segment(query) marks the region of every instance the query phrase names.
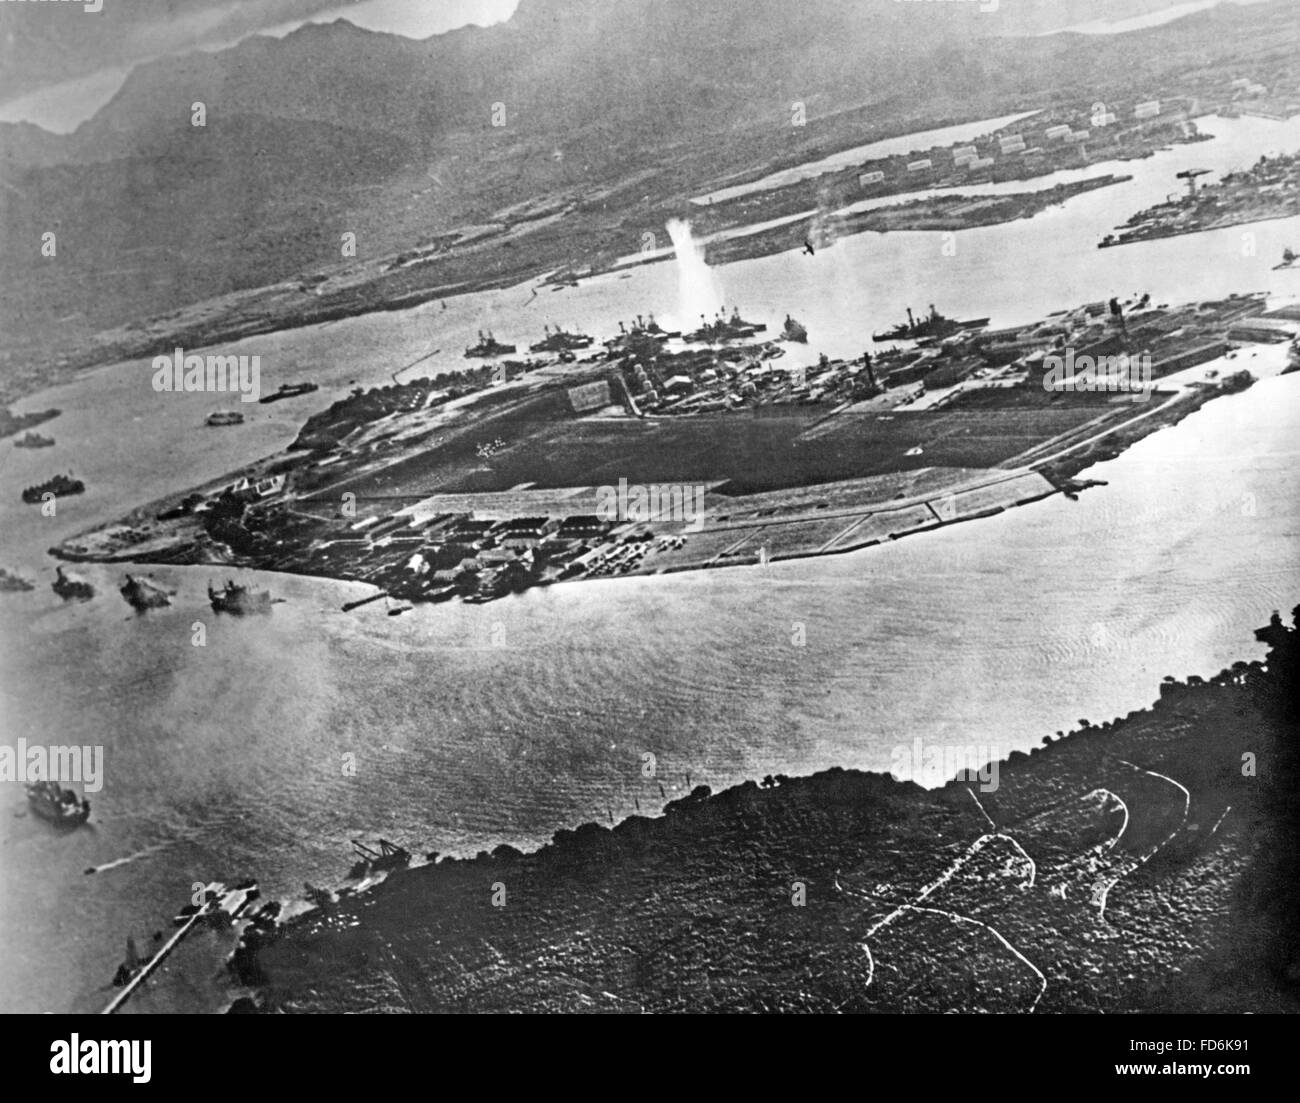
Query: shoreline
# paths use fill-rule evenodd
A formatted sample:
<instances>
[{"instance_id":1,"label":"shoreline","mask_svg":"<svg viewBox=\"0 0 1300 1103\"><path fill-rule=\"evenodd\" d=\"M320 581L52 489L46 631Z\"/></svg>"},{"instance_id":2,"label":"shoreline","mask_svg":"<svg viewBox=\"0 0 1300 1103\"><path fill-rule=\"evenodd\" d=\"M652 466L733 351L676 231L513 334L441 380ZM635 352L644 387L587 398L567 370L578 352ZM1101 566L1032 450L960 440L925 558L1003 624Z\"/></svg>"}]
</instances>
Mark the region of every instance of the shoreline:
<instances>
[{"instance_id":1,"label":"shoreline","mask_svg":"<svg viewBox=\"0 0 1300 1103\"><path fill-rule=\"evenodd\" d=\"M815 1011L1271 1011L1300 1009L1295 948L1283 933L1298 901L1290 882L1260 880L1262 868L1296 860L1274 849L1295 835L1280 806L1289 777L1280 755L1296 720L1286 689L1296 671L1298 631L1275 622L1255 636L1272 648L1266 661L1239 662L1210 679L1165 680L1153 705L1097 726L1089 723L982 767L980 777L928 789L892 776L833 768L807 777L751 780L716 794L702 785L652 818L632 815L610 828L588 822L527 853L507 845L394 873L367 892L327 901L281 925L273 917L249 927L228 968L243 990L230 1011L372 1011L377 997L404 1011L574 1010ZM996 944L952 923L954 919L992 925L1026 957L1042 986ZM1241 746L1274 764L1270 781L1243 771ZM1252 920L1268 938L1246 946L1232 932ZM540 943L549 949L536 972L523 964ZM1248 883L1274 886L1264 897L1240 896ZM523 967L531 983L494 984ZM767 983L774 977L798 978L794 991ZM970 968L995 984L969 986Z\"/></svg>"},{"instance_id":2,"label":"shoreline","mask_svg":"<svg viewBox=\"0 0 1300 1103\"><path fill-rule=\"evenodd\" d=\"M797 502L800 496L849 490L852 481L808 485L794 490L722 498L725 508L742 514L742 519L705 527L688 539L686 548L676 560L656 569L646 566L607 576L584 574L534 580L528 588L576 582L790 562L853 552L955 524L987 518L1062 493L1073 496L1095 483L1076 477L1094 464L1110 460L1144 437L1176 424L1210 401L1236 392L1204 386L1173 391L1165 402L1123 422L1108 426L1101 436L1069 444L1022 467L990 468L975 478L955 481L925 492L883 498L863 488L864 499L827 509L824 502ZM201 566L231 569L246 568L376 586L372 601L388 594L386 587L354 573L283 569L202 537L200 543L173 542L150 554L131 549L116 553L77 550L89 535L121 526L121 521L98 526L48 549L48 554L63 562ZM785 535L802 525L815 534L814 541L767 551L766 533ZM187 489L135 508L128 517L151 516L175 503ZM450 497L441 503L436 495L421 502L421 509L457 508ZM204 484L200 491L225 485L246 471L235 471ZM743 518L746 508L754 515L748 523ZM490 495L478 500L490 508ZM278 456L261 462L273 466Z\"/></svg>"}]
</instances>

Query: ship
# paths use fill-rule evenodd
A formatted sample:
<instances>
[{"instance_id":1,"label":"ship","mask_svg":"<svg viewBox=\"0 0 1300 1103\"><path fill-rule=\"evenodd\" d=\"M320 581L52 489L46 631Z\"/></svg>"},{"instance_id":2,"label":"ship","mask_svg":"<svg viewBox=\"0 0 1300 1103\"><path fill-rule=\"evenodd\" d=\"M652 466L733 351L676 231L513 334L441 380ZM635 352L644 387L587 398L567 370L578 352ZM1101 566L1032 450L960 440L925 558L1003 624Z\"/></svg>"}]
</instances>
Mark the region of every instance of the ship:
<instances>
[{"instance_id":1,"label":"ship","mask_svg":"<svg viewBox=\"0 0 1300 1103\"><path fill-rule=\"evenodd\" d=\"M685 341L692 342L714 344L734 340L744 339L766 331L766 324L749 322L740 317L738 308L733 308L733 312L729 319L720 313L713 322L705 321L701 328L685 336Z\"/></svg>"},{"instance_id":2,"label":"ship","mask_svg":"<svg viewBox=\"0 0 1300 1103\"><path fill-rule=\"evenodd\" d=\"M56 578L52 584L53 591L65 600L88 600L93 597L95 592L91 583L76 575L67 574L59 565L56 569Z\"/></svg>"},{"instance_id":3,"label":"ship","mask_svg":"<svg viewBox=\"0 0 1300 1103\"><path fill-rule=\"evenodd\" d=\"M681 331L665 331L658 323L652 313L646 317L637 314L635 324L629 327L619 320L619 334L603 343L612 353L626 350L652 352L654 347L650 344L661 345L672 339L676 339L682 336Z\"/></svg>"},{"instance_id":4,"label":"ship","mask_svg":"<svg viewBox=\"0 0 1300 1103\"><path fill-rule=\"evenodd\" d=\"M25 503L32 504L40 503L46 494L52 494L55 498L79 494L85 492L85 484L80 480L74 478L70 475L59 474L41 484L25 488L22 492L22 499Z\"/></svg>"},{"instance_id":5,"label":"ship","mask_svg":"<svg viewBox=\"0 0 1300 1103\"><path fill-rule=\"evenodd\" d=\"M1282 262L1274 266L1273 270L1279 270L1288 269L1294 266L1297 260L1297 255L1291 247L1285 247L1283 253L1283 257Z\"/></svg>"},{"instance_id":6,"label":"ship","mask_svg":"<svg viewBox=\"0 0 1300 1103\"><path fill-rule=\"evenodd\" d=\"M496 341L492 333L479 331L479 343L466 349L464 354L466 358L491 358L515 353L518 348L514 345L507 345Z\"/></svg>"},{"instance_id":7,"label":"ship","mask_svg":"<svg viewBox=\"0 0 1300 1103\"><path fill-rule=\"evenodd\" d=\"M317 391L319 387L316 383L307 381L293 384L282 384L276 392L258 399L261 404L267 404Z\"/></svg>"},{"instance_id":8,"label":"ship","mask_svg":"<svg viewBox=\"0 0 1300 1103\"><path fill-rule=\"evenodd\" d=\"M243 424L245 415L237 411L215 411L207 417L206 422L208 426L217 427Z\"/></svg>"},{"instance_id":9,"label":"ship","mask_svg":"<svg viewBox=\"0 0 1300 1103\"><path fill-rule=\"evenodd\" d=\"M0 592L27 592L34 589L33 584L24 578L5 569L0 567Z\"/></svg>"},{"instance_id":10,"label":"ship","mask_svg":"<svg viewBox=\"0 0 1300 1103\"><path fill-rule=\"evenodd\" d=\"M44 436L38 433L29 431L25 435L14 442L15 447L24 448L40 448L53 446L56 442L53 438Z\"/></svg>"},{"instance_id":11,"label":"ship","mask_svg":"<svg viewBox=\"0 0 1300 1103\"><path fill-rule=\"evenodd\" d=\"M807 343L808 335L806 327L787 314L780 339L800 343Z\"/></svg>"},{"instance_id":12,"label":"ship","mask_svg":"<svg viewBox=\"0 0 1300 1103\"><path fill-rule=\"evenodd\" d=\"M537 353L560 353L589 348L594 342L594 338L588 335L575 332L569 333L558 327L552 333L548 327L544 327L547 333L543 340L530 346L530 352Z\"/></svg>"},{"instance_id":13,"label":"ship","mask_svg":"<svg viewBox=\"0 0 1300 1103\"><path fill-rule=\"evenodd\" d=\"M964 321L958 321L942 316L931 304L929 316L918 320L914 317L910 307L907 311L908 320L886 331L875 333L872 339L877 342L905 340L915 340L923 338L944 338L965 330L981 329L989 324L989 317Z\"/></svg>"},{"instance_id":14,"label":"ship","mask_svg":"<svg viewBox=\"0 0 1300 1103\"><path fill-rule=\"evenodd\" d=\"M350 877L357 878L373 872L405 867L411 860L410 852L380 837L377 851L357 840L352 840L352 845L358 860L351 870Z\"/></svg>"},{"instance_id":15,"label":"ship","mask_svg":"<svg viewBox=\"0 0 1300 1103\"><path fill-rule=\"evenodd\" d=\"M165 607L171 605L171 594L156 583L146 579L138 579L128 574L125 582L120 588L121 595L137 612L142 613L150 609Z\"/></svg>"},{"instance_id":16,"label":"ship","mask_svg":"<svg viewBox=\"0 0 1300 1103\"><path fill-rule=\"evenodd\" d=\"M1300 371L1300 337L1289 346L1287 365L1280 374L1288 374L1293 372Z\"/></svg>"},{"instance_id":17,"label":"ship","mask_svg":"<svg viewBox=\"0 0 1300 1103\"><path fill-rule=\"evenodd\" d=\"M90 813L90 801L78 797L73 789L64 789L55 781L39 781L28 784L26 788L28 802L32 810L37 816L61 827L77 826L86 822Z\"/></svg>"},{"instance_id":18,"label":"ship","mask_svg":"<svg viewBox=\"0 0 1300 1103\"><path fill-rule=\"evenodd\" d=\"M242 615L270 612L274 601L270 592L266 590L254 590L228 580L222 590L215 590L208 583L208 595L214 612Z\"/></svg>"}]
</instances>

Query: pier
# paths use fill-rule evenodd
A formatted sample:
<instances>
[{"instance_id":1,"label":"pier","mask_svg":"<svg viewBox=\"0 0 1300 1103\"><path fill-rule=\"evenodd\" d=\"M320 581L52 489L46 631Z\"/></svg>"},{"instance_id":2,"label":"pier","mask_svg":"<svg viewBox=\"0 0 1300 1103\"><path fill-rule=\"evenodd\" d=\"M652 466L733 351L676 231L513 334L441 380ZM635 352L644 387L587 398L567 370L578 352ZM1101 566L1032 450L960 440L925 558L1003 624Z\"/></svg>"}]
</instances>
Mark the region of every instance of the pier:
<instances>
[{"instance_id":1,"label":"pier","mask_svg":"<svg viewBox=\"0 0 1300 1103\"><path fill-rule=\"evenodd\" d=\"M227 890L220 882L212 882L204 890L207 898L202 906L185 920L176 932L140 969L122 988L102 1011L102 1015L111 1015L120 1010L149 976L171 953L184 939L200 919L212 915L219 910L226 910L233 919L254 897L257 891L256 884L251 882L246 887Z\"/></svg>"}]
</instances>

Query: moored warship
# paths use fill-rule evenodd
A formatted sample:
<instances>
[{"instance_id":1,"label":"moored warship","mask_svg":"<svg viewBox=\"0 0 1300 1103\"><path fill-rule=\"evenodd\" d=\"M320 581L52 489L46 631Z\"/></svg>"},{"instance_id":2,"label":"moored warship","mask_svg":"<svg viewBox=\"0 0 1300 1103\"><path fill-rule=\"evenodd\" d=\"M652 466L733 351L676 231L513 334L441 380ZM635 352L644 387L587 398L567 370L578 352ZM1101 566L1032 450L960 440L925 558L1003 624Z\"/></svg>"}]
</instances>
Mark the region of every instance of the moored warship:
<instances>
[{"instance_id":1,"label":"moored warship","mask_svg":"<svg viewBox=\"0 0 1300 1103\"><path fill-rule=\"evenodd\" d=\"M52 584L53 591L66 601L75 599L80 600L87 600L93 597L95 592L92 584L79 576L66 573L62 566L56 566L56 578Z\"/></svg>"},{"instance_id":2,"label":"moored warship","mask_svg":"<svg viewBox=\"0 0 1300 1103\"><path fill-rule=\"evenodd\" d=\"M270 612L274 601L270 592L266 590L255 590L228 580L222 590L214 590L210 582L208 586L208 594L214 612L242 615Z\"/></svg>"},{"instance_id":3,"label":"moored warship","mask_svg":"<svg viewBox=\"0 0 1300 1103\"><path fill-rule=\"evenodd\" d=\"M29 431L22 437L15 440L14 446L21 448L40 448L53 446L56 443L54 439L35 432Z\"/></svg>"},{"instance_id":4,"label":"moored warship","mask_svg":"<svg viewBox=\"0 0 1300 1103\"><path fill-rule=\"evenodd\" d=\"M498 342L490 331L486 332L479 331L479 343L466 349L464 354L466 358L489 358L516 353L517 349L515 345L508 345Z\"/></svg>"},{"instance_id":5,"label":"moored warship","mask_svg":"<svg viewBox=\"0 0 1300 1103\"><path fill-rule=\"evenodd\" d=\"M594 337L576 332L570 333L558 327L552 332L549 327L545 327L546 337L541 341L530 346L530 352L540 353L574 351L589 348L594 342Z\"/></svg>"},{"instance_id":6,"label":"moored warship","mask_svg":"<svg viewBox=\"0 0 1300 1103\"><path fill-rule=\"evenodd\" d=\"M171 594L157 584L147 579L139 579L127 574L125 583L120 587L120 592L125 600L138 612L142 613L150 609L166 607L171 604Z\"/></svg>"},{"instance_id":7,"label":"moored warship","mask_svg":"<svg viewBox=\"0 0 1300 1103\"><path fill-rule=\"evenodd\" d=\"M259 399L259 404L267 404L317 391L320 387L316 383L307 381L293 384L283 384L274 392ZM210 420L208 424L213 424Z\"/></svg>"},{"instance_id":8,"label":"moored warship","mask_svg":"<svg viewBox=\"0 0 1300 1103\"><path fill-rule=\"evenodd\" d=\"M733 309L732 315L728 318L719 313L713 322L704 321L700 329L685 335L685 341L692 342L714 344L735 340L745 339L766 331L766 325L762 323L751 323L740 317L738 307Z\"/></svg>"},{"instance_id":9,"label":"moored warship","mask_svg":"<svg viewBox=\"0 0 1300 1103\"><path fill-rule=\"evenodd\" d=\"M70 475L59 474L41 484L25 488L22 492L22 499L25 503L32 504L40 503L47 492L57 498L83 493L86 485L80 480L74 478Z\"/></svg>"},{"instance_id":10,"label":"moored warship","mask_svg":"<svg viewBox=\"0 0 1300 1103\"><path fill-rule=\"evenodd\" d=\"M33 590L34 586L24 578L3 568L0 568L0 592L25 592Z\"/></svg>"},{"instance_id":11,"label":"moored warship","mask_svg":"<svg viewBox=\"0 0 1300 1103\"><path fill-rule=\"evenodd\" d=\"M929 316L918 320L914 317L910 308L907 311L908 321L900 324L887 331L875 333L872 339L877 342L900 340L913 340L925 338L944 338L964 330L977 329L987 326L991 319L985 318L963 321L957 321L943 316L931 304Z\"/></svg>"}]
</instances>

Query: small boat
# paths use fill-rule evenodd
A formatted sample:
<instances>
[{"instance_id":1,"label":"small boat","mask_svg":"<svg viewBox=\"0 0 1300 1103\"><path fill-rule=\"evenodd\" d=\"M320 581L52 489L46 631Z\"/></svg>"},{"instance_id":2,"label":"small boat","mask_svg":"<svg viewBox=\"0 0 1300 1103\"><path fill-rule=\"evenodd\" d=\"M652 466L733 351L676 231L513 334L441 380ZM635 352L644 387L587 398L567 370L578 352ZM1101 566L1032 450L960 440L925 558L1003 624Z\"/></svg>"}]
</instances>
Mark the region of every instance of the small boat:
<instances>
[{"instance_id":1,"label":"small boat","mask_svg":"<svg viewBox=\"0 0 1300 1103\"><path fill-rule=\"evenodd\" d=\"M61 566L56 566L56 578L52 584L53 591L65 600L88 600L94 596L95 592L93 586L87 581L79 576L66 573Z\"/></svg>"},{"instance_id":2,"label":"small boat","mask_svg":"<svg viewBox=\"0 0 1300 1103\"><path fill-rule=\"evenodd\" d=\"M22 492L22 499L25 503L34 504L42 502L45 494L49 493L56 497L68 496L83 493L86 485L80 480L74 478L70 475L59 474L43 483L25 488Z\"/></svg>"},{"instance_id":3,"label":"small boat","mask_svg":"<svg viewBox=\"0 0 1300 1103\"><path fill-rule=\"evenodd\" d=\"M61 827L71 827L86 823L90 813L90 804L88 800L80 799L72 789L64 789L55 781L40 781L27 784L26 791L29 804L36 815Z\"/></svg>"},{"instance_id":4,"label":"small boat","mask_svg":"<svg viewBox=\"0 0 1300 1103\"><path fill-rule=\"evenodd\" d=\"M152 609L165 607L171 605L171 594L156 583L146 579L138 579L128 574L124 583L120 588L120 592L125 600L139 613Z\"/></svg>"},{"instance_id":5,"label":"small boat","mask_svg":"<svg viewBox=\"0 0 1300 1103\"><path fill-rule=\"evenodd\" d=\"M22 437L17 439L14 443L15 447L24 448L39 448L52 446L56 443L53 438L44 436L38 433L29 431Z\"/></svg>"},{"instance_id":6,"label":"small boat","mask_svg":"<svg viewBox=\"0 0 1300 1103\"><path fill-rule=\"evenodd\" d=\"M1297 255L1292 248L1286 247L1283 252L1283 257L1282 262L1274 266L1273 270L1279 270L1288 269L1294 266L1297 260Z\"/></svg>"},{"instance_id":7,"label":"small boat","mask_svg":"<svg viewBox=\"0 0 1300 1103\"><path fill-rule=\"evenodd\" d=\"M267 404L317 391L320 387L313 382L301 382L293 384L282 384L276 392L259 399L260 404Z\"/></svg>"},{"instance_id":8,"label":"small boat","mask_svg":"<svg viewBox=\"0 0 1300 1103\"><path fill-rule=\"evenodd\" d=\"M222 590L215 590L208 583L208 595L214 612L242 615L270 612L274 601L270 592L266 590L254 590L228 580Z\"/></svg>"},{"instance_id":9,"label":"small boat","mask_svg":"<svg viewBox=\"0 0 1300 1103\"><path fill-rule=\"evenodd\" d=\"M207 426L218 427L243 424L245 415L237 411L216 411L208 415L206 422Z\"/></svg>"}]
</instances>

